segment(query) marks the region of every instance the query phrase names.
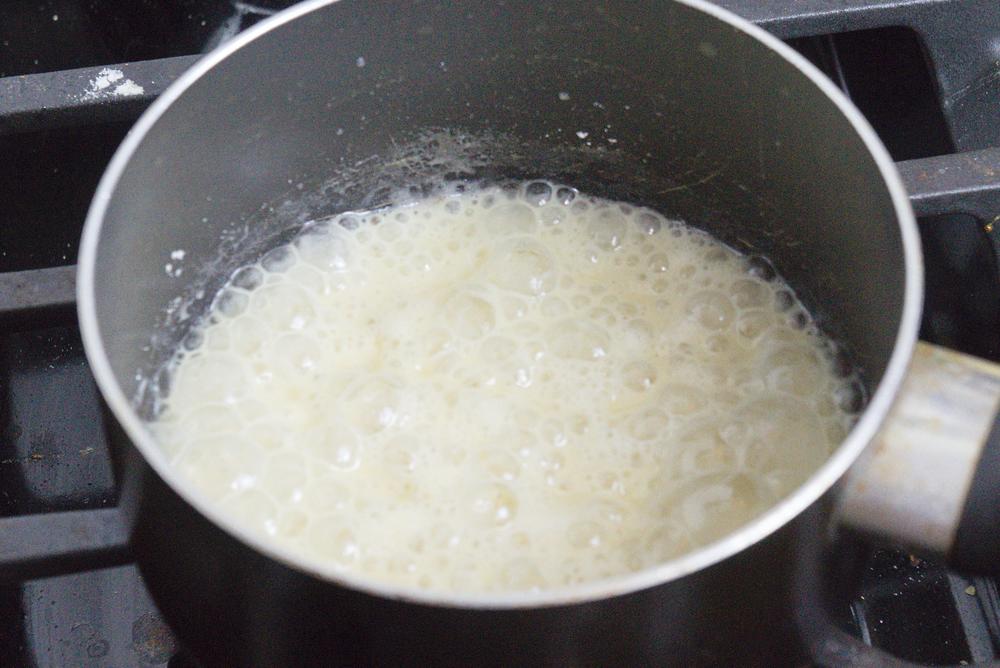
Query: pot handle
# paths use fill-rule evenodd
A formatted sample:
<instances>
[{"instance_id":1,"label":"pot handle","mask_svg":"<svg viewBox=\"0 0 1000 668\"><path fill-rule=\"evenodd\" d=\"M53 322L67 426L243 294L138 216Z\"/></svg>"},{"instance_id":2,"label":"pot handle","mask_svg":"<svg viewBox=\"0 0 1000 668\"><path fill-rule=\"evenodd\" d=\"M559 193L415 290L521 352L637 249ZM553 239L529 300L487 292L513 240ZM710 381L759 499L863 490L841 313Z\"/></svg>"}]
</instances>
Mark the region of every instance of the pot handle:
<instances>
[{"instance_id":1,"label":"pot handle","mask_svg":"<svg viewBox=\"0 0 1000 668\"><path fill-rule=\"evenodd\" d=\"M918 342L910 369L884 425L866 451L845 477L838 509L840 523L868 533L873 533L919 551L945 557L958 569L993 575L1000 574L1000 365L923 342Z\"/></svg>"}]
</instances>

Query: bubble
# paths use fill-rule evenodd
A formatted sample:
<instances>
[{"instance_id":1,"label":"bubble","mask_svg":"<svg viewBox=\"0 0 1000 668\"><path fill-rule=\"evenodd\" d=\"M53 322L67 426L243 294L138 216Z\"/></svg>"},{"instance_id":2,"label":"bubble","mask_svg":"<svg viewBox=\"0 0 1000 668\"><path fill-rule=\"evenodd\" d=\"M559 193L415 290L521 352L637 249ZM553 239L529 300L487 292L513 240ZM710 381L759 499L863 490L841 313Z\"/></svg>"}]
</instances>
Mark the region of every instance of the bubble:
<instances>
[{"instance_id":1,"label":"bubble","mask_svg":"<svg viewBox=\"0 0 1000 668\"><path fill-rule=\"evenodd\" d=\"M810 319L807 313L800 309L794 309L789 315L787 321L792 328L799 330L804 330L810 323Z\"/></svg>"},{"instance_id":2,"label":"bubble","mask_svg":"<svg viewBox=\"0 0 1000 668\"><path fill-rule=\"evenodd\" d=\"M282 512L278 518L275 528L276 533L281 536L287 538L295 538L301 535L308 525L309 521L308 515L300 511L294 509L290 509Z\"/></svg>"},{"instance_id":3,"label":"bubble","mask_svg":"<svg viewBox=\"0 0 1000 668\"><path fill-rule=\"evenodd\" d=\"M736 411L735 418L745 424L744 446L747 450L745 457L748 466L759 470L779 468L806 473L814 471L828 454L820 448L803 447L804 443L811 443L821 431L818 418L800 399L788 396L770 396L765 394Z\"/></svg>"},{"instance_id":4,"label":"bubble","mask_svg":"<svg viewBox=\"0 0 1000 668\"><path fill-rule=\"evenodd\" d=\"M349 248L347 238L342 234L338 234L327 228L310 230L301 235L296 241L296 246L300 257L306 262L322 270L336 272L342 272L347 270L349 266Z\"/></svg>"},{"instance_id":5,"label":"bubble","mask_svg":"<svg viewBox=\"0 0 1000 668\"><path fill-rule=\"evenodd\" d=\"M556 192L556 196L558 200L562 205L567 206L571 204L576 197L578 193L575 189L567 187L559 187Z\"/></svg>"},{"instance_id":6,"label":"bubble","mask_svg":"<svg viewBox=\"0 0 1000 668\"><path fill-rule=\"evenodd\" d=\"M587 224L591 238L599 250L612 251L621 247L625 240L627 232L627 222L621 213L610 207L606 207L595 211L588 219Z\"/></svg>"},{"instance_id":7,"label":"bubble","mask_svg":"<svg viewBox=\"0 0 1000 668\"><path fill-rule=\"evenodd\" d=\"M344 485L331 478L321 477L309 481L304 492L304 498L302 502L302 507L310 509L313 513L325 513L342 512L346 510L350 504L352 496L348 488Z\"/></svg>"},{"instance_id":8,"label":"bubble","mask_svg":"<svg viewBox=\"0 0 1000 668\"><path fill-rule=\"evenodd\" d=\"M549 451L542 454L539 460L539 465L543 470L553 472L560 470L565 464L565 457L558 452L553 452Z\"/></svg>"},{"instance_id":9,"label":"bubble","mask_svg":"<svg viewBox=\"0 0 1000 668\"><path fill-rule=\"evenodd\" d=\"M623 385L634 392L644 392L651 389L656 382L658 374L655 367L644 361L635 361L627 364L623 370Z\"/></svg>"},{"instance_id":10,"label":"bubble","mask_svg":"<svg viewBox=\"0 0 1000 668\"><path fill-rule=\"evenodd\" d=\"M799 396L805 396L815 392L823 380L823 371L815 352L809 349L785 346L771 353L765 358L764 365L768 386L777 391Z\"/></svg>"},{"instance_id":11,"label":"bubble","mask_svg":"<svg viewBox=\"0 0 1000 668\"><path fill-rule=\"evenodd\" d=\"M244 365L237 357L223 353L210 355L195 355L188 357L173 378L173 395L180 397L191 396L200 393L205 393L222 401L228 398L238 398L246 393L248 380Z\"/></svg>"},{"instance_id":12,"label":"bubble","mask_svg":"<svg viewBox=\"0 0 1000 668\"><path fill-rule=\"evenodd\" d=\"M647 236L651 236L659 232L662 226L660 218L651 212L641 212L635 218L641 233Z\"/></svg>"},{"instance_id":13,"label":"bubble","mask_svg":"<svg viewBox=\"0 0 1000 668\"><path fill-rule=\"evenodd\" d=\"M643 565L650 565L667 559L690 550L693 545L690 534L684 526L676 522L665 522L661 519L655 528L649 530L643 541L643 554L640 558Z\"/></svg>"},{"instance_id":14,"label":"bubble","mask_svg":"<svg viewBox=\"0 0 1000 668\"><path fill-rule=\"evenodd\" d=\"M250 305L257 322L268 322L281 329L302 330L315 319L316 314L312 303L305 291L292 285L282 284L274 284L265 286L251 293Z\"/></svg>"},{"instance_id":15,"label":"bubble","mask_svg":"<svg viewBox=\"0 0 1000 668\"><path fill-rule=\"evenodd\" d=\"M641 441L649 441L665 435L667 429L670 423L668 415L661 410L654 408L650 408L642 411L632 417L629 423L629 434L634 438Z\"/></svg>"},{"instance_id":16,"label":"bubble","mask_svg":"<svg viewBox=\"0 0 1000 668\"><path fill-rule=\"evenodd\" d=\"M535 214L530 207L525 204L517 202L512 202L499 205L490 209L488 215L483 219L488 231L495 235L509 236L529 234L536 228L538 222Z\"/></svg>"},{"instance_id":17,"label":"bubble","mask_svg":"<svg viewBox=\"0 0 1000 668\"><path fill-rule=\"evenodd\" d=\"M312 548L323 557L329 559L337 565L344 566L352 564L358 560L361 553L361 547L355 534L350 528L345 527L342 521L334 516L329 518L320 518L309 530L309 542Z\"/></svg>"},{"instance_id":18,"label":"bubble","mask_svg":"<svg viewBox=\"0 0 1000 668\"><path fill-rule=\"evenodd\" d=\"M504 316L509 320L516 320L522 318L526 315L528 307L527 303L521 299L514 297L506 296L500 300Z\"/></svg>"},{"instance_id":19,"label":"bubble","mask_svg":"<svg viewBox=\"0 0 1000 668\"><path fill-rule=\"evenodd\" d=\"M215 434L229 434L239 431L244 421L230 405L210 404L197 407L190 411L185 417L186 426L194 433Z\"/></svg>"},{"instance_id":20,"label":"bubble","mask_svg":"<svg viewBox=\"0 0 1000 668\"><path fill-rule=\"evenodd\" d=\"M361 226L361 222L356 216L348 214L343 214L336 219L336 224L345 230L352 231L356 230Z\"/></svg>"},{"instance_id":21,"label":"bubble","mask_svg":"<svg viewBox=\"0 0 1000 668\"><path fill-rule=\"evenodd\" d=\"M655 253L648 258L646 264L647 268L652 272L657 273L664 273L668 271L669 267L669 261L668 256L664 253Z\"/></svg>"},{"instance_id":22,"label":"bubble","mask_svg":"<svg viewBox=\"0 0 1000 668\"><path fill-rule=\"evenodd\" d=\"M609 309L602 307L593 307L588 313L588 318L593 321L608 327L612 327L617 323L617 318Z\"/></svg>"},{"instance_id":23,"label":"bubble","mask_svg":"<svg viewBox=\"0 0 1000 668\"><path fill-rule=\"evenodd\" d=\"M580 521L572 524L567 528L566 535L566 539L571 546L578 549L587 548L600 548L607 540L605 528L601 525L592 521Z\"/></svg>"},{"instance_id":24,"label":"bubble","mask_svg":"<svg viewBox=\"0 0 1000 668\"><path fill-rule=\"evenodd\" d=\"M830 344L832 361L831 361L833 372L837 378L846 378L852 374L853 370L853 365L847 352L835 344Z\"/></svg>"},{"instance_id":25,"label":"bubble","mask_svg":"<svg viewBox=\"0 0 1000 668\"><path fill-rule=\"evenodd\" d=\"M731 253L720 247L711 247L704 255L705 261L710 264L716 264L726 262L730 259Z\"/></svg>"},{"instance_id":26,"label":"bubble","mask_svg":"<svg viewBox=\"0 0 1000 668\"><path fill-rule=\"evenodd\" d=\"M262 469L259 481L259 488L267 493L270 498L281 504L298 503L303 497L306 483L308 479L307 466L304 458L298 455L284 454L272 455Z\"/></svg>"},{"instance_id":27,"label":"bubble","mask_svg":"<svg viewBox=\"0 0 1000 668\"><path fill-rule=\"evenodd\" d=\"M257 266L248 266L239 269L234 273L229 283L234 287L249 291L260 287L264 281L264 274Z\"/></svg>"},{"instance_id":28,"label":"bubble","mask_svg":"<svg viewBox=\"0 0 1000 668\"><path fill-rule=\"evenodd\" d=\"M735 315L735 311L732 304L726 295L716 291L705 290L696 293L690 297L687 303L686 311L694 320L707 329L721 329L727 327Z\"/></svg>"},{"instance_id":29,"label":"bubble","mask_svg":"<svg viewBox=\"0 0 1000 668\"><path fill-rule=\"evenodd\" d=\"M223 441L201 434L189 444L177 458L174 465L212 499L220 499L235 491L241 491L253 486L245 483L253 480L259 470L258 461L252 460L241 460L233 453L219 451L219 446Z\"/></svg>"},{"instance_id":30,"label":"bubble","mask_svg":"<svg viewBox=\"0 0 1000 668\"><path fill-rule=\"evenodd\" d=\"M397 436L378 450L382 462L391 472L407 474L411 473L416 469L418 460L417 455L421 448L419 443L414 438L407 436Z\"/></svg>"},{"instance_id":31,"label":"bubble","mask_svg":"<svg viewBox=\"0 0 1000 668\"><path fill-rule=\"evenodd\" d=\"M518 346L516 342L510 339L502 337L491 337L483 341L481 348L482 357L486 360L492 362L502 362L510 358L517 350Z\"/></svg>"},{"instance_id":32,"label":"bubble","mask_svg":"<svg viewBox=\"0 0 1000 668\"><path fill-rule=\"evenodd\" d=\"M712 334L705 338L705 348L709 351L716 354L722 354L731 350L732 346L732 340L728 335L715 333L717 334Z\"/></svg>"},{"instance_id":33,"label":"bubble","mask_svg":"<svg viewBox=\"0 0 1000 668\"><path fill-rule=\"evenodd\" d=\"M768 314L762 311L744 311L738 315L736 323L736 331L744 338L754 340L772 325L772 320Z\"/></svg>"},{"instance_id":34,"label":"bubble","mask_svg":"<svg viewBox=\"0 0 1000 668\"><path fill-rule=\"evenodd\" d=\"M474 490L469 497L468 506L477 524L489 526L502 526L510 523L516 515L518 508L517 498L507 486L498 484L488 484Z\"/></svg>"},{"instance_id":35,"label":"bubble","mask_svg":"<svg viewBox=\"0 0 1000 668\"><path fill-rule=\"evenodd\" d=\"M568 319L560 322L549 331L546 337L553 352L559 357L591 361L603 358L607 355L610 349L610 338L606 331L594 323L585 320L575 319Z\"/></svg>"},{"instance_id":36,"label":"bubble","mask_svg":"<svg viewBox=\"0 0 1000 668\"><path fill-rule=\"evenodd\" d=\"M751 256L747 258L747 273L753 277L763 281L771 281L775 279L777 274L772 264L765 258L761 256Z\"/></svg>"},{"instance_id":37,"label":"bubble","mask_svg":"<svg viewBox=\"0 0 1000 668\"><path fill-rule=\"evenodd\" d=\"M701 390L693 386L680 383L667 383L660 393L662 406L672 415L685 416L696 414L709 404L708 399Z\"/></svg>"},{"instance_id":38,"label":"bubble","mask_svg":"<svg viewBox=\"0 0 1000 668\"><path fill-rule=\"evenodd\" d=\"M776 292L774 298L775 308L780 312L789 311L795 303L795 297L788 291L783 289Z\"/></svg>"},{"instance_id":39,"label":"bubble","mask_svg":"<svg viewBox=\"0 0 1000 668\"><path fill-rule=\"evenodd\" d=\"M271 335L269 328L256 318L245 314L229 322L231 345L234 352L244 356L251 356L258 352L268 340Z\"/></svg>"},{"instance_id":40,"label":"bubble","mask_svg":"<svg viewBox=\"0 0 1000 668\"><path fill-rule=\"evenodd\" d=\"M261 260L261 265L265 271L272 273L280 273L288 269L295 262L296 257L290 246L281 246L270 251L263 256Z\"/></svg>"},{"instance_id":41,"label":"bubble","mask_svg":"<svg viewBox=\"0 0 1000 668\"><path fill-rule=\"evenodd\" d=\"M245 311L249 303L249 298L246 293L230 289L224 289L217 294L212 306L213 311L219 313L228 318L235 318Z\"/></svg>"},{"instance_id":42,"label":"bubble","mask_svg":"<svg viewBox=\"0 0 1000 668\"><path fill-rule=\"evenodd\" d=\"M268 354L276 371L297 379L302 373L318 373L323 366L323 353L317 341L311 337L298 333L283 335L275 341Z\"/></svg>"},{"instance_id":43,"label":"bubble","mask_svg":"<svg viewBox=\"0 0 1000 668\"><path fill-rule=\"evenodd\" d=\"M554 228L561 225L566 218L566 210L560 207L548 207L538 211L538 219L544 228ZM557 234L560 232L554 229L552 234Z\"/></svg>"},{"instance_id":44,"label":"bubble","mask_svg":"<svg viewBox=\"0 0 1000 668\"><path fill-rule=\"evenodd\" d=\"M536 182L528 183L525 187L524 194L526 201L535 206L543 206L548 203L552 195L552 189L551 185L545 182Z\"/></svg>"},{"instance_id":45,"label":"bubble","mask_svg":"<svg viewBox=\"0 0 1000 668\"><path fill-rule=\"evenodd\" d=\"M480 460L483 466L490 475L500 480L509 482L515 480L518 476L521 469L521 465L515 457L506 451L500 450L490 450L480 453Z\"/></svg>"},{"instance_id":46,"label":"bubble","mask_svg":"<svg viewBox=\"0 0 1000 668\"><path fill-rule=\"evenodd\" d=\"M496 323L494 307L484 299L470 294L460 294L452 297L444 306L446 319L453 332L464 338L481 338L492 330Z\"/></svg>"},{"instance_id":47,"label":"bubble","mask_svg":"<svg viewBox=\"0 0 1000 668\"><path fill-rule=\"evenodd\" d=\"M265 493L255 490L248 490L233 495L222 501L221 506L224 511L241 523L262 532L268 532L267 527L274 524L277 519L278 509L273 500Z\"/></svg>"},{"instance_id":48,"label":"bubble","mask_svg":"<svg viewBox=\"0 0 1000 668\"><path fill-rule=\"evenodd\" d=\"M231 346L231 337L228 329L216 326L204 330L203 341L198 341L199 345L203 344L208 351L228 351ZM193 345L196 341L185 341L184 347L189 350L193 350L189 346ZM196 333L192 332L188 335Z\"/></svg>"},{"instance_id":49,"label":"bubble","mask_svg":"<svg viewBox=\"0 0 1000 668\"><path fill-rule=\"evenodd\" d=\"M767 289L759 283L751 280L742 279L735 282L732 287L731 292L732 298L738 308L754 308L766 306L767 300Z\"/></svg>"},{"instance_id":50,"label":"bubble","mask_svg":"<svg viewBox=\"0 0 1000 668\"><path fill-rule=\"evenodd\" d=\"M538 295L551 291L556 284L555 264L548 250L538 242L531 239L524 238L512 240L500 247L492 264L492 280L498 287L528 295Z\"/></svg>"},{"instance_id":51,"label":"bubble","mask_svg":"<svg viewBox=\"0 0 1000 668\"><path fill-rule=\"evenodd\" d=\"M681 470L688 476L722 472L732 472L736 470L740 462L733 447L719 435L718 430L713 427L704 426L692 429L679 435L678 442L681 446L680 462Z\"/></svg>"},{"instance_id":52,"label":"bubble","mask_svg":"<svg viewBox=\"0 0 1000 668\"><path fill-rule=\"evenodd\" d=\"M864 405L865 399L864 387L859 382L852 382L842 386L836 390L835 394L838 405L844 411L850 414L858 413Z\"/></svg>"},{"instance_id":53,"label":"bubble","mask_svg":"<svg viewBox=\"0 0 1000 668\"><path fill-rule=\"evenodd\" d=\"M557 297L549 296L545 296L540 303L540 311L543 316L547 318L555 318L566 315L569 311L569 306L564 300Z\"/></svg>"},{"instance_id":54,"label":"bubble","mask_svg":"<svg viewBox=\"0 0 1000 668\"><path fill-rule=\"evenodd\" d=\"M311 432L303 442L304 449L310 456L314 457L332 469L339 470L353 470L359 466L361 459L361 446L358 434L349 425L336 421L330 421Z\"/></svg>"},{"instance_id":55,"label":"bubble","mask_svg":"<svg viewBox=\"0 0 1000 668\"><path fill-rule=\"evenodd\" d=\"M249 432L247 436L248 441L255 445L265 454L271 453L285 449L288 444L288 434L271 425L263 424L265 425L256 425Z\"/></svg>"},{"instance_id":56,"label":"bubble","mask_svg":"<svg viewBox=\"0 0 1000 668\"><path fill-rule=\"evenodd\" d=\"M401 419L401 394L399 384L386 378L377 376L364 378L350 386L342 395L339 407L346 418L356 427L366 433L375 433L393 425Z\"/></svg>"},{"instance_id":57,"label":"bubble","mask_svg":"<svg viewBox=\"0 0 1000 668\"><path fill-rule=\"evenodd\" d=\"M714 477L706 477L706 479L698 479L692 484L686 486L680 502L680 515L685 525L695 531L703 529L708 519L712 515L720 516L726 507L733 500L733 491L730 485L726 484L725 480Z\"/></svg>"}]
</instances>

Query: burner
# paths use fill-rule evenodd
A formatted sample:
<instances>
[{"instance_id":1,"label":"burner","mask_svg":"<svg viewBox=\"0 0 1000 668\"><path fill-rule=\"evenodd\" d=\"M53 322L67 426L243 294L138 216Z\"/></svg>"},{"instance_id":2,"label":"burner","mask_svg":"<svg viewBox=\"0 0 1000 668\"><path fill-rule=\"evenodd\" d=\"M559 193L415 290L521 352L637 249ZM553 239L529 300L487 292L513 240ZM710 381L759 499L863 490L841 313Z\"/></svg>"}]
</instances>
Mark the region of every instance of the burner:
<instances>
[{"instance_id":1,"label":"burner","mask_svg":"<svg viewBox=\"0 0 1000 668\"><path fill-rule=\"evenodd\" d=\"M291 2L286 1L150 0L142 2L45 0L0 4L0 194L4 200L0 257L0 666L197 666L180 648L158 612L130 558L117 508L116 465L108 446L103 407L84 358L74 313L74 261L86 208L108 159L142 110L204 52ZM919 219L928 280L921 338L990 359L1000 360L1000 97L993 46L1000 38L1000 7L995 0L718 0L785 40L825 72L862 110L898 162ZM962 577L933 562L845 535L830 549L830 608L833 621L859 643L906 660L935 665L993 662L1000 654L1000 596L994 579Z\"/></svg>"}]
</instances>

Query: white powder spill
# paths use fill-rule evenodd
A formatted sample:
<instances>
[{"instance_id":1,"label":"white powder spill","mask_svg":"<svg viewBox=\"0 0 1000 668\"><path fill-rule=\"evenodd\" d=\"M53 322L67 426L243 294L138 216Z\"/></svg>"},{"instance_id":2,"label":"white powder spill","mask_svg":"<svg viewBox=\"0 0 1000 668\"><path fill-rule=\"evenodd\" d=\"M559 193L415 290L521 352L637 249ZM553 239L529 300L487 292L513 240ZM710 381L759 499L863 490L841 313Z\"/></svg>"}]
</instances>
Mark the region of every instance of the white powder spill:
<instances>
[{"instance_id":1,"label":"white powder spill","mask_svg":"<svg viewBox=\"0 0 1000 668\"><path fill-rule=\"evenodd\" d=\"M144 94L144 88L130 79L126 79L122 71L117 69L105 68L99 72L97 77L89 81L89 89L78 98L84 100L90 100L114 97L124 97Z\"/></svg>"},{"instance_id":2,"label":"white powder spill","mask_svg":"<svg viewBox=\"0 0 1000 668\"><path fill-rule=\"evenodd\" d=\"M140 95L145 92L143 87L130 80L126 80L125 82L119 85L114 89L113 94L116 96L127 96Z\"/></svg>"}]
</instances>

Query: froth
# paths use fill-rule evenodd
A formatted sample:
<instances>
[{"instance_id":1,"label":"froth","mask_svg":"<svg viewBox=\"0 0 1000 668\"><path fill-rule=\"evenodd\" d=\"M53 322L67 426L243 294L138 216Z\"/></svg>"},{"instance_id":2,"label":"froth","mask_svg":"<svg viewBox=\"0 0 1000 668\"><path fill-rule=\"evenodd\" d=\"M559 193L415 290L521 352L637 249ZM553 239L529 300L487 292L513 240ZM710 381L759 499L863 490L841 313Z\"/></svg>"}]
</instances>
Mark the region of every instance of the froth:
<instances>
[{"instance_id":1,"label":"froth","mask_svg":"<svg viewBox=\"0 0 1000 668\"><path fill-rule=\"evenodd\" d=\"M245 525L302 553L380 579L436 590L476 591L541 589L638 570L711 542L752 519L801 484L840 442L861 402L857 383L836 370L830 349L792 293L764 261L743 257L705 234L648 209L589 197L566 186L540 181L502 188L457 188L415 203L372 212L355 212L308 225L295 240L236 272L214 303L212 312L173 362L172 387L154 431L175 466Z\"/></svg>"}]
</instances>

